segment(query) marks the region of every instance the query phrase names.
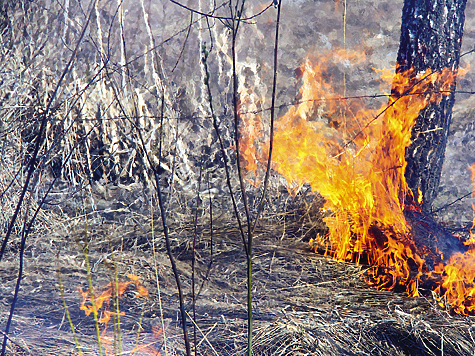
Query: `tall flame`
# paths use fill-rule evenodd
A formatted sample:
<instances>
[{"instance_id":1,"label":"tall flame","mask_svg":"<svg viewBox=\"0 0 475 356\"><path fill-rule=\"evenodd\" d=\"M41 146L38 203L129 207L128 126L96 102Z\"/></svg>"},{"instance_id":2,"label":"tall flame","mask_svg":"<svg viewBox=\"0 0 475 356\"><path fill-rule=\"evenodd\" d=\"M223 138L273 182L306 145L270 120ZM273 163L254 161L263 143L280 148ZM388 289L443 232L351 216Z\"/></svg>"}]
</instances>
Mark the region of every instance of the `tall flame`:
<instances>
[{"instance_id":1,"label":"tall flame","mask_svg":"<svg viewBox=\"0 0 475 356\"><path fill-rule=\"evenodd\" d=\"M417 93L425 92L434 80L438 81L450 76L447 70L440 73L418 73L408 72L396 74L393 79L393 84L397 91L381 109L377 111L359 109L354 113L353 120L347 122L347 133L324 123L312 121L315 114L315 94L328 89L328 85L322 85L320 67L312 67L308 60L302 68L304 83L301 92L302 104L292 108L278 121L274 144L274 168L284 176L290 184L300 185L306 182L326 199L325 208L333 211L333 216L324 219L331 232L327 242L328 254L339 260L360 262L363 257L367 263L386 269L383 274L380 270L371 271L371 283L394 290L397 285L405 285L409 295L417 295L418 280L425 261L418 255L414 244L409 237L410 229L404 216L405 198L410 192L404 177L406 164L404 156L405 148L410 145L411 130L420 110L426 106L429 101L437 98ZM413 276L414 263L418 272Z\"/></svg>"},{"instance_id":2,"label":"tall flame","mask_svg":"<svg viewBox=\"0 0 475 356\"><path fill-rule=\"evenodd\" d=\"M430 275L442 283L436 292L446 295L459 312L473 311L472 302L457 302L454 295L461 296L458 290L462 287L451 278L453 268L475 267L475 250L460 256L454 255L447 265L439 265L431 275L427 270L424 257L428 252L416 246L410 235L411 229L405 218L403 211L409 209L416 211L420 210L405 180L405 149L411 144L411 131L419 112L431 102L438 103L453 85L456 73L447 68L437 72L428 71L417 73L412 70L389 75L389 70L375 70L381 73L382 80L390 81L393 89L388 101L378 110L367 110L363 105L338 98L326 76L327 62L314 67L307 58L300 69L303 83L299 93L299 104L292 107L276 123L276 132L274 137L273 168L286 178L290 192L294 191L305 183L309 183L313 191L318 191L326 200L324 209L333 213L324 219L329 228L329 236L319 238L318 245L325 246L325 253L338 260L369 263L373 268L368 271L368 282L376 287L392 290L403 287L411 297L419 295L418 287L422 277ZM339 61L361 58L340 50L336 53ZM463 286L471 290L470 294L463 293L465 300L470 299L475 290L472 275L470 285ZM260 136L247 138L246 143L254 143ZM420 205L422 197L421 193L417 198Z\"/></svg>"}]
</instances>

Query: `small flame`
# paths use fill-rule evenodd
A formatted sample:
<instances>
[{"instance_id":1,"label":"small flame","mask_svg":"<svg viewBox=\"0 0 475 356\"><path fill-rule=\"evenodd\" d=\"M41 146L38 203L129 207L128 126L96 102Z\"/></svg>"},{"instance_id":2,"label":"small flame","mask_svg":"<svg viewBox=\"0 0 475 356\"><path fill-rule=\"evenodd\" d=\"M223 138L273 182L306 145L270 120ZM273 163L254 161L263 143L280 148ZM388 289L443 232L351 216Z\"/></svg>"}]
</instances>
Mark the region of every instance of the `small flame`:
<instances>
[{"instance_id":1,"label":"small flame","mask_svg":"<svg viewBox=\"0 0 475 356\"><path fill-rule=\"evenodd\" d=\"M419 206L422 206L423 200L423 194L421 190L419 189L421 188L418 188L418 192L417 201Z\"/></svg>"},{"instance_id":2,"label":"small flame","mask_svg":"<svg viewBox=\"0 0 475 356\"><path fill-rule=\"evenodd\" d=\"M262 88L260 75L254 74L258 72L256 63L248 62L238 64L238 71L245 79L239 81L238 86L239 95L236 109L241 123L239 127L240 161L241 165L249 172L255 172L252 176L248 175L244 178L254 186L258 186L262 181L258 178L257 167L257 162L261 158L257 156L258 152L254 138L262 136L263 132L263 126L261 117L257 113L261 111L265 101L265 96L251 88L251 84L255 88Z\"/></svg>"},{"instance_id":3,"label":"small flame","mask_svg":"<svg viewBox=\"0 0 475 356\"><path fill-rule=\"evenodd\" d=\"M135 298L148 297L149 293L147 289L142 285L139 279L139 277L132 274L128 274L127 276L135 285L137 292L135 296Z\"/></svg>"},{"instance_id":4,"label":"small flame","mask_svg":"<svg viewBox=\"0 0 475 356\"><path fill-rule=\"evenodd\" d=\"M441 283L434 291L440 296L444 296L449 303L453 306L455 311L462 314L475 315L475 237L473 231L475 224L475 208L472 203L472 208L474 212L474 219L472 225L472 229L470 232L470 237L464 244L468 246L468 250L464 253L457 252L452 255L446 265L439 264L436 269L434 275L436 275L441 279ZM469 168L471 172L472 188L472 198L475 198L475 162ZM439 298L439 304L444 305L441 298Z\"/></svg>"},{"instance_id":5,"label":"small flame","mask_svg":"<svg viewBox=\"0 0 475 356\"><path fill-rule=\"evenodd\" d=\"M83 291L80 287L79 290L82 300L80 309L84 311L87 316L95 312L100 315L98 322L103 325L100 339L105 349L106 355L112 355L111 347L113 339L107 336L107 327L112 316L125 315L125 312L113 312L109 310L110 299L116 295L119 299L123 297L124 293L130 285L134 285L136 290L135 296L136 298L147 297L149 293L146 287L144 287L140 281L139 277L132 274L128 274L129 281L114 283L116 282L111 282L106 285L101 293L93 291L92 296L89 290ZM145 345L144 350L140 349L143 354L159 356L160 352L150 349L150 345Z\"/></svg>"},{"instance_id":6,"label":"small flame","mask_svg":"<svg viewBox=\"0 0 475 356\"><path fill-rule=\"evenodd\" d=\"M469 313L473 311L471 298L475 291L473 283L475 275L467 275L475 270L474 249L465 254L454 255L447 265L440 264L432 274L428 272L424 257L431 252L426 248L416 246L410 235L411 230L404 216L404 210L419 211L423 196L420 189L416 200L406 182L404 174L406 166L405 149L411 144L411 131L419 112L430 103L438 103L452 88L457 73L447 68L437 72L428 71L417 73L412 69L404 72L385 70L374 70L381 74L381 81L393 86L388 101L378 110L368 110L360 102L343 100L334 91L326 73L330 65L347 65L361 59L361 55L340 50L328 55L315 66L307 59L300 68L303 83L299 93L299 104L294 106L276 122L276 132L274 137L273 168L287 179L289 192L295 191L305 183L309 183L313 191L318 191L326 200L324 208L333 214L323 219L329 228L329 236L317 236L317 244L324 247L327 254L338 260L369 264L373 267L367 272L367 282L379 288L393 290L403 287L410 296L419 296L418 288L422 279L431 278L440 282L440 286L434 291L441 296L445 296L458 312ZM463 269L467 274L462 285L454 279L455 270ZM255 149L255 141L263 138L257 135L248 138L246 142L254 142L251 151ZM259 155L253 153L252 157L258 159ZM264 147L262 157L267 157Z\"/></svg>"},{"instance_id":7,"label":"small flame","mask_svg":"<svg viewBox=\"0 0 475 356\"><path fill-rule=\"evenodd\" d=\"M155 356L161 356L160 352L156 350L154 344L159 343L161 343L163 338L163 329L159 327L155 324L152 328L152 340L141 345L136 346L131 352L131 354L133 354L137 352L139 352L146 355Z\"/></svg>"},{"instance_id":8,"label":"small flame","mask_svg":"<svg viewBox=\"0 0 475 356\"><path fill-rule=\"evenodd\" d=\"M469 168L471 172L472 192L471 197L475 199L475 161L474 164L473 162ZM473 231L475 227L475 207L473 203L472 202L473 219L472 224L472 228L470 232L470 245L475 245L475 237Z\"/></svg>"},{"instance_id":9,"label":"small flame","mask_svg":"<svg viewBox=\"0 0 475 356\"><path fill-rule=\"evenodd\" d=\"M245 164L245 168L249 171L257 171L257 157L256 155L257 151L252 138L262 136L262 121L260 116L251 111L256 109L255 99L254 96L245 91L240 93L240 98L238 104L238 110L239 116L242 121L241 130L241 147L243 147L241 154L241 160Z\"/></svg>"}]
</instances>

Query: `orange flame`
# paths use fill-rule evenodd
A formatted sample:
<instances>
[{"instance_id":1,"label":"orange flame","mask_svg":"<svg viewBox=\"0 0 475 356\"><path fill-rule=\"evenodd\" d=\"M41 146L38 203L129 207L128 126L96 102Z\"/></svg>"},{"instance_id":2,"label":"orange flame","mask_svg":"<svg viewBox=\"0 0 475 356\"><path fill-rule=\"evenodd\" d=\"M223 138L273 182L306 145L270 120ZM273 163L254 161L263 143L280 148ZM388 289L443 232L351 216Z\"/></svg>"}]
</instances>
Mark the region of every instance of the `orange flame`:
<instances>
[{"instance_id":1,"label":"orange flame","mask_svg":"<svg viewBox=\"0 0 475 356\"><path fill-rule=\"evenodd\" d=\"M151 341L147 343L140 345L136 346L131 352L133 354L136 352L140 352L143 354L153 356L161 356L161 353L155 349L154 344L158 342L161 342L163 337L163 329L159 327L155 324L152 328L153 335Z\"/></svg>"},{"instance_id":2,"label":"orange flame","mask_svg":"<svg viewBox=\"0 0 475 356\"><path fill-rule=\"evenodd\" d=\"M473 230L475 227L475 207L473 203L472 204L473 217L472 228L470 232L470 241L469 239L470 245L468 246L472 245L475 245L475 233L474 235ZM473 197L471 198L475 198L475 161L469 168L471 172L472 192L471 196Z\"/></svg>"},{"instance_id":3,"label":"orange flame","mask_svg":"<svg viewBox=\"0 0 475 356\"><path fill-rule=\"evenodd\" d=\"M256 148L254 145L254 138L262 135L262 123L261 118L259 115L252 113L251 108L257 107L253 101L253 96L246 91L240 92L240 97L238 103L238 110L239 116L243 123L240 130L242 135L241 144L243 148L241 152L241 160L248 164L245 166L248 171L257 171L257 163ZM244 107L248 111L244 112Z\"/></svg>"},{"instance_id":4,"label":"orange flame","mask_svg":"<svg viewBox=\"0 0 475 356\"><path fill-rule=\"evenodd\" d=\"M148 290L142 285L139 279L139 277L132 274L128 274L127 276L135 285L135 287L137 291L135 298L147 297L149 294Z\"/></svg>"},{"instance_id":5,"label":"orange flame","mask_svg":"<svg viewBox=\"0 0 475 356\"><path fill-rule=\"evenodd\" d=\"M261 182L258 177L257 168L258 170L257 163L260 159L255 143L255 138L263 136L263 127L261 117L256 113L262 104L262 102L258 96L249 89L242 89L239 94L237 109L239 117L242 123L239 128L240 134L240 161L243 167L245 167L247 171L254 172L252 177L247 176L245 177L248 182L254 186L258 186Z\"/></svg>"},{"instance_id":6,"label":"orange flame","mask_svg":"<svg viewBox=\"0 0 475 356\"><path fill-rule=\"evenodd\" d=\"M420 110L426 106L429 100L437 100L417 93L425 92L430 82L422 78L447 77L447 71L433 75L429 72L417 74L411 72L398 74L392 79L398 94L390 97L388 104L378 111L365 110L361 108L352 109L354 119L347 123L347 132L315 120L319 112L327 116L334 112L338 101L324 102L331 112L315 103L316 98L322 97L321 92L332 90L322 78L321 66L312 67L307 60L302 68L304 85L301 90L301 104L290 109L277 123L278 131L275 136L274 168L282 174L292 186L300 186L306 181L326 199L325 208L333 211L333 216L324 219L330 230L328 241L321 241L327 244L328 253L338 260L354 261L359 263L363 257L367 263L384 268L384 272L378 269L370 273L370 283L393 290L398 285L405 285L409 295L417 295L418 280L424 264L409 236L410 231L403 214L405 198L410 193L404 178L405 163L404 154L405 149L410 143L410 132ZM418 271L414 276L413 263Z\"/></svg>"},{"instance_id":7,"label":"orange flame","mask_svg":"<svg viewBox=\"0 0 475 356\"><path fill-rule=\"evenodd\" d=\"M464 243L468 246L468 250L464 253L457 252L452 255L446 265L439 264L434 274L441 276L442 282L434 291L440 296L439 300L439 304L443 306L442 297L445 297L449 304L452 305L455 311L462 314L475 315L475 234L470 230L470 238ZM475 198L475 162L469 168L471 172L472 186L472 198ZM472 225L472 231L475 224L475 208L472 203L472 208L474 212L474 219Z\"/></svg>"},{"instance_id":8,"label":"orange flame","mask_svg":"<svg viewBox=\"0 0 475 356\"><path fill-rule=\"evenodd\" d=\"M474 276L467 276L464 287L471 292L463 294L464 303L456 302L454 296L462 287L453 281L453 270L462 268L468 271L475 270L475 251L453 257L446 266L440 264L432 274L428 273L424 257L429 252L417 247L410 236L410 227L407 223L403 211L407 209L416 211L420 210L405 180L405 149L411 144L411 131L419 112L431 102L438 103L452 88L456 73L447 68L438 72L427 71L419 73L410 70L390 75L388 70L375 70L382 74L382 80L392 83L392 93L387 102L378 110L368 110L358 103L338 98L325 74L332 53L319 65L313 67L308 58L300 68L303 83L299 93L299 104L291 107L287 113L277 121L274 139L273 168L287 179L289 191L294 191L305 183L309 183L313 191L318 191L326 200L324 208L333 214L324 219L329 228L329 236L317 236L319 244L325 246L326 254L343 261L364 262L374 267L367 273L368 282L376 287L392 290L402 286L411 297L419 295L418 287L423 276L441 280L441 286L435 291L446 296L459 312L472 311L471 293L475 293ZM336 54L338 60L355 61L359 56L339 50ZM254 142L261 137L251 137L246 142ZM418 194L418 204L422 202L422 194Z\"/></svg>"},{"instance_id":9,"label":"orange flame","mask_svg":"<svg viewBox=\"0 0 475 356\"><path fill-rule=\"evenodd\" d=\"M136 290L134 298L147 297L149 294L148 290L141 283L139 277L132 274L128 274L129 281L125 282L111 282L106 285L101 293L92 291L92 296L89 290L83 291L80 287L79 289L82 299L80 309L84 311L87 316L95 312L100 315L98 322L103 325L103 329L101 333L101 342L104 346L106 355L112 354L111 351L112 339L107 336L107 326L112 316L125 315L125 312L113 312L108 309L108 306L112 297L116 295L119 299L123 297L124 293L130 285L134 285ZM160 353L154 349L152 350L150 345L145 345L142 350L140 344L136 350L131 353L136 352L139 350L144 354L156 356L160 356Z\"/></svg>"}]
</instances>

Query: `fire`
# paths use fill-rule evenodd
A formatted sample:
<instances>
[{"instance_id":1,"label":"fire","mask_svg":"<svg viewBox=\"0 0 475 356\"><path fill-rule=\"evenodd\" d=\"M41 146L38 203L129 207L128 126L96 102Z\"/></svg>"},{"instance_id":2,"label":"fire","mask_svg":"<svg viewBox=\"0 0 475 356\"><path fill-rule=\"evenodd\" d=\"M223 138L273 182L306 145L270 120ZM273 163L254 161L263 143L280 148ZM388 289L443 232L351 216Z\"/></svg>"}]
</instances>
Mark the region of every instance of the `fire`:
<instances>
[{"instance_id":1,"label":"fire","mask_svg":"<svg viewBox=\"0 0 475 356\"><path fill-rule=\"evenodd\" d=\"M370 273L370 283L393 290L398 285L405 285L409 295L417 295L418 279L423 270L424 263L409 236L410 229L404 217L405 198L410 192L404 178L405 161L404 150L410 143L410 134L413 123L421 109L427 105L429 98L415 94L424 91L427 83L420 79L431 76L428 72L417 75L406 73L396 75L393 81L400 92L390 98L388 104L378 111L365 110L361 108L351 109L353 120L347 121L345 131L339 129L338 125L330 125L315 120L315 115L330 116L336 111L337 101L325 102L323 106L314 99L322 98L321 91L327 92L332 89L322 79L321 66L313 67L308 60L302 68L304 83L301 92L301 104L292 108L278 121L274 144L274 168L283 175L292 186L299 186L306 182L326 199L325 209L332 211L334 215L325 219L331 234L325 242L329 254L339 260L359 262L363 260L370 265L381 266ZM416 275L412 272L414 263L418 267ZM445 72L434 76L443 76Z\"/></svg>"},{"instance_id":2,"label":"fire","mask_svg":"<svg viewBox=\"0 0 475 356\"><path fill-rule=\"evenodd\" d=\"M110 282L104 287L102 292L97 292L93 291L92 296L89 290L83 291L80 287L79 289L82 299L80 309L82 309L88 317L91 313L97 313L100 317L98 321L102 326L102 330L100 338L102 344L105 348L106 355L112 355L111 347L114 339L107 336L107 326L112 316L125 315L125 312L113 312L109 310L110 299L116 296L120 299L124 296L124 293L130 285L135 285L135 298L147 297L149 294L148 290L144 287L140 281L139 277L132 274L128 274L129 281L116 283L114 282ZM140 354L159 356L160 352L153 347L153 343L145 345L137 345L131 353L133 354L140 351ZM158 340L158 336L161 332L154 330L154 334Z\"/></svg>"},{"instance_id":3,"label":"fire","mask_svg":"<svg viewBox=\"0 0 475 356\"><path fill-rule=\"evenodd\" d=\"M359 102L352 102L339 98L326 74L330 60L346 64L362 57L340 50L326 57L320 64L315 66L307 59L300 68L302 76L302 86L299 93L299 104L292 107L277 121L274 139L273 168L287 180L289 191L294 192L305 183L309 183L313 191L318 191L326 200L324 209L333 213L324 219L329 228L329 235L317 237L319 247L324 246L325 253L337 260L368 264L373 267L367 272L367 282L379 288L394 290L403 288L411 296L419 296L419 285L423 279L432 278L440 283L435 292L446 297L458 312L471 313L475 308L471 295L475 293L474 276L467 273L475 270L475 248L464 254L454 255L446 265L440 264L433 273L428 271L424 257L429 252L416 246L410 235L411 229L404 215L404 210L418 211L423 198L420 193L416 201L405 180L405 149L411 144L411 131L419 112L431 102L437 103L449 90L454 82L456 73L447 68L437 72L428 71L417 73L411 70L394 74L387 70L375 70L381 74L381 80L392 85L392 92L379 110L368 110ZM258 135L249 137L244 141L248 149L255 150L255 142L263 139ZM468 274L462 278L454 275L462 270ZM268 144L261 144L264 158ZM246 156L259 158L258 153Z\"/></svg>"},{"instance_id":4,"label":"fire","mask_svg":"<svg viewBox=\"0 0 475 356\"><path fill-rule=\"evenodd\" d=\"M80 287L79 292L82 297L82 301L80 309L85 311L85 313L88 317L94 311L98 312L103 308L104 303L108 304L112 296L117 295L120 299L123 295L123 294L129 285L134 284L137 291L135 295L136 298L144 297L148 296L148 291L141 283L138 277L132 274L127 274L130 281L117 283L117 293L115 292L116 284L113 282L108 283L105 287L105 290L101 293L94 293L94 304L86 305L87 302L92 302L91 294L89 290L83 291ZM110 319L104 316L107 321ZM108 316L112 315L109 311Z\"/></svg>"},{"instance_id":5,"label":"fire","mask_svg":"<svg viewBox=\"0 0 475 356\"><path fill-rule=\"evenodd\" d=\"M238 88L239 92L237 111L242 124L240 128L240 159L242 166L247 169L245 170L255 172L252 177L247 176L245 177L248 182L254 186L258 186L261 182L257 173L257 163L259 159L257 148L254 144L254 138L262 136L263 132L263 126L261 117L255 113L262 107L265 99L258 95L241 81ZM253 84L259 87L259 80ZM245 72L245 66L242 70Z\"/></svg>"},{"instance_id":6,"label":"fire","mask_svg":"<svg viewBox=\"0 0 475 356\"><path fill-rule=\"evenodd\" d=\"M255 99L255 95L246 91L242 91L240 94L240 98L238 104L238 110L240 118L243 122L241 130L242 137L241 144L243 148L241 155L241 159L245 164L245 168L249 171L257 171L257 151L254 145L253 137L262 135L262 122L260 116L247 112L242 109L244 106L248 111L251 108L256 108Z\"/></svg>"},{"instance_id":7,"label":"fire","mask_svg":"<svg viewBox=\"0 0 475 356\"><path fill-rule=\"evenodd\" d=\"M160 342L163 337L163 329L155 325L152 328L153 335L151 341L142 345L139 345L135 347L134 348L131 352L133 354L136 352L140 352L147 355L154 356L161 356L160 352L156 350L154 344L158 342Z\"/></svg>"},{"instance_id":8,"label":"fire","mask_svg":"<svg viewBox=\"0 0 475 356\"><path fill-rule=\"evenodd\" d=\"M439 264L436 269L435 273L441 278L441 283L434 291L440 296L444 296L447 301L453 306L455 311L459 313L471 315L475 315L475 235L471 230L469 240L464 243L468 246L468 250L464 253L454 253L450 258L446 265ZM472 182L472 198L475 198L475 162L470 167ZM475 208L472 203L474 214L474 218L472 226L472 230L475 225ZM444 305L441 298L439 298L439 304Z\"/></svg>"}]
</instances>

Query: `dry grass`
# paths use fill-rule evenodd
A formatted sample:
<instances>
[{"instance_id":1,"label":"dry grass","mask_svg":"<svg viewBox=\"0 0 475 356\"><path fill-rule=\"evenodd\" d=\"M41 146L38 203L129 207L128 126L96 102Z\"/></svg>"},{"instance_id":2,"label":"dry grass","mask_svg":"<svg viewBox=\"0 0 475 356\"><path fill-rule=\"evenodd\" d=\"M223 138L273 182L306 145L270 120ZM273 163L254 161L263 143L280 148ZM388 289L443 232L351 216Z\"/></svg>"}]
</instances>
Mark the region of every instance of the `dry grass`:
<instances>
[{"instance_id":1,"label":"dry grass","mask_svg":"<svg viewBox=\"0 0 475 356\"><path fill-rule=\"evenodd\" d=\"M31 217L49 186L54 186L27 242L25 270L8 346L8 355L72 355L77 353L58 290L58 276L54 271L60 266L66 301L83 350L86 355L98 355L93 320L81 311L78 289L88 285L84 258L77 241L88 242L93 286L102 286L113 280L117 269L121 281L130 273L140 276L151 293L147 300L135 299L131 290L120 303L124 355L132 350L140 323L144 329L139 337L142 342L153 342L165 354L162 340L153 337L153 326L166 324L167 356L184 354L176 287L162 236L155 217L156 257L153 261L151 214L156 214L150 165L144 158L144 148L163 175L161 182L171 227L172 247L186 294L186 310L191 314L191 252L199 174L203 173L197 255L197 286L204 285L197 299L198 355L241 355L246 351L246 258L226 190L223 163L212 128L203 82L200 51L205 42L214 46L209 61L213 99L232 168L236 165L232 147L230 59L230 34L220 21L195 19L188 37L189 13L167 1L127 1L97 2L86 38L53 103L39 157L38 167L0 267L0 325L2 331L10 309L17 271L18 242L25 217ZM273 175L264 220L258 225L253 261L255 333L254 354L265 355L474 355L473 317L463 317L439 308L430 297L417 299L371 289L361 279L364 268L332 261L308 251L305 241L324 228L320 213L321 199L313 200L304 186L297 198L289 197L282 177ZM68 44L74 44L85 23L89 2L72 0L61 2L40 0L19 2L9 8L11 28L0 37L0 60L2 64L0 122L1 151L0 164L0 227L5 231L25 180L26 169L40 121L71 52ZM279 72L279 116L294 102L298 86L294 71L309 52L317 52L328 45L336 33L316 33L306 27L311 23L324 23L329 28L341 18L332 4L323 2L285 8L294 17L284 24ZM255 121L257 112L266 128L272 53L271 18L265 15L242 26L237 68L244 120ZM387 16L368 39L368 46L379 45L367 66L387 67L392 59L376 52L397 48L395 16ZM358 88L357 94L371 94L377 86L372 76L358 69L358 77L345 74L347 90ZM361 27L372 14L363 13L370 7L364 1L359 4L360 15L347 17ZM211 257L209 195L214 199L214 251ZM246 182L251 207L255 206L259 191ZM260 2L249 2L248 15L261 10ZM163 312L162 321L156 278L157 273ZM379 44L379 32L392 33ZM145 148L138 143L138 131L143 133ZM232 186L237 187L236 171L231 171ZM204 12L212 8L212 1L202 3ZM294 21L304 13L309 20ZM208 266L212 257L213 261L207 280Z\"/></svg>"},{"instance_id":2,"label":"dry grass","mask_svg":"<svg viewBox=\"0 0 475 356\"><path fill-rule=\"evenodd\" d=\"M448 310L441 310L430 297L409 298L404 295L370 289L361 279L364 269L351 264L339 263L309 252L305 243L300 242L301 232L298 225L288 223L286 232L281 223L267 221L260 228L256 237L254 265L254 301L255 333L254 354L262 355L473 355L475 344L472 338L472 317L456 316ZM84 263L78 248L72 248L73 236L82 234L80 227L54 240L62 241L62 245L50 245L51 236L35 239L36 252L30 251L20 304L15 316L10 355L69 355L75 348L56 287L55 264L60 263L67 302L82 345L89 355L97 354L97 345L94 340L92 318L85 317L79 309L80 298L76 288L87 285ZM198 355L244 355L246 348L246 310L245 257L236 228L222 221L215 223L214 260L209 278L205 283L197 300ZM118 268L121 277L130 272L140 276L151 293L150 297L142 302L129 293L121 302L121 309L127 314L121 318L125 351L132 349L140 317L143 313L143 331L141 338L151 340L152 325L161 325L151 252L150 227L145 220L141 227L136 225L90 225L91 239L91 258L94 285L104 285L111 279L108 239L112 241L115 250L120 249ZM161 235L157 230L157 262L169 355L184 353L179 322L177 293ZM190 239L193 226L182 225L171 228L173 246L186 295L187 310L191 309L191 261ZM200 226L200 242L198 252L198 285L202 284L210 257L208 225ZM4 283L1 290L3 300L8 303L13 279ZM2 267L2 274L15 268L13 256ZM55 249L63 251L58 260L55 256ZM2 310L1 321L8 314ZM160 341L154 340L158 349Z\"/></svg>"}]
</instances>

